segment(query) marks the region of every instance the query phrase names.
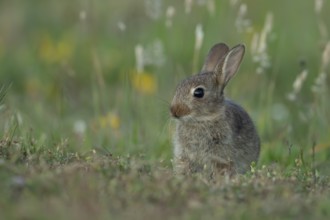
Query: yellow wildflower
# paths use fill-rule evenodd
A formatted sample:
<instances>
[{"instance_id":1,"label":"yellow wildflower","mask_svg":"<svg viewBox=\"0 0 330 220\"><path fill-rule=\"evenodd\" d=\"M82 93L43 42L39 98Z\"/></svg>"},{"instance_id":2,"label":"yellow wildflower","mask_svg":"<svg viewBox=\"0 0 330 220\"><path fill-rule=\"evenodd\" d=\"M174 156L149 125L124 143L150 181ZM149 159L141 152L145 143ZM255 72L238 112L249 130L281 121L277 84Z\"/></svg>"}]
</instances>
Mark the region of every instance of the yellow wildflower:
<instances>
[{"instance_id":1,"label":"yellow wildflower","mask_svg":"<svg viewBox=\"0 0 330 220\"><path fill-rule=\"evenodd\" d=\"M156 78L152 74L145 72L141 72L137 73L135 72L132 76L132 82L133 86L137 91L142 93L143 94L151 95L155 93L157 89L157 83Z\"/></svg>"},{"instance_id":2,"label":"yellow wildflower","mask_svg":"<svg viewBox=\"0 0 330 220\"><path fill-rule=\"evenodd\" d=\"M56 61L56 50L54 44L54 43L48 34L44 34L40 41L39 50L39 54L40 58L49 63L52 63Z\"/></svg>"},{"instance_id":3,"label":"yellow wildflower","mask_svg":"<svg viewBox=\"0 0 330 220\"><path fill-rule=\"evenodd\" d=\"M112 112L110 112L106 114L108 115L102 116L100 116L99 119L98 118L100 128L107 128L109 127L115 130L118 130L120 126L120 119L118 115Z\"/></svg>"},{"instance_id":4,"label":"yellow wildflower","mask_svg":"<svg viewBox=\"0 0 330 220\"><path fill-rule=\"evenodd\" d=\"M69 38L71 37L63 37L57 44L56 46L57 58L58 61L63 61L67 60L72 56L73 50L73 41Z\"/></svg>"},{"instance_id":5,"label":"yellow wildflower","mask_svg":"<svg viewBox=\"0 0 330 220\"><path fill-rule=\"evenodd\" d=\"M110 127L117 130L118 128L119 130L120 124L120 120L117 114L112 113L108 113L108 118L110 125Z\"/></svg>"},{"instance_id":6,"label":"yellow wildflower","mask_svg":"<svg viewBox=\"0 0 330 220\"><path fill-rule=\"evenodd\" d=\"M71 38L67 36L62 37L59 41L55 41L51 38L49 34L43 34L40 41L39 48L39 55L41 59L48 63L55 63L62 62L69 59L72 55L73 51L74 51L73 42Z\"/></svg>"}]
</instances>

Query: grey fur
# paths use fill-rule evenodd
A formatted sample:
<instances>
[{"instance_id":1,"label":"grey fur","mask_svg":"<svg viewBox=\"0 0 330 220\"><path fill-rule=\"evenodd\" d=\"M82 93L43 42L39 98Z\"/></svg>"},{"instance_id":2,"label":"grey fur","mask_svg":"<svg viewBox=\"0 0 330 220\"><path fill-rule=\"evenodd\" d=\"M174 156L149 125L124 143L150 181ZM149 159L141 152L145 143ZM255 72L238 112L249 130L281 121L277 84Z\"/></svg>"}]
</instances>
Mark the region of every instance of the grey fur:
<instances>
[{"instance_id":1,"label":"grey fur","mask_svg":"<svg viewBox=\"0 0 330 220\"><path fill-rule=\"evenodd\" d=\"M176 128L173 139L174 145L174 161L173 159L174 170L178 173L187 174L201 172L210 177L214 177L214 175L226 173L232 174L239 173L243 173L250 169L250 165L253 161L257 162L259 156L260 146L260 141L255 127L251 119L245 110L237 104L224 97L223 91L228 82L235 74L239 66L244 54L244 45L238 45L230 50L224 43L216 44L210 51L207 57L201 73L184 80L178 86L176 92L171 104L171 112L173 117L177 119ZM204 98L197 98L192 95L195 88L204 88ZM210 72L210 67L215 69Z\"/></svg>"}]
</instances>

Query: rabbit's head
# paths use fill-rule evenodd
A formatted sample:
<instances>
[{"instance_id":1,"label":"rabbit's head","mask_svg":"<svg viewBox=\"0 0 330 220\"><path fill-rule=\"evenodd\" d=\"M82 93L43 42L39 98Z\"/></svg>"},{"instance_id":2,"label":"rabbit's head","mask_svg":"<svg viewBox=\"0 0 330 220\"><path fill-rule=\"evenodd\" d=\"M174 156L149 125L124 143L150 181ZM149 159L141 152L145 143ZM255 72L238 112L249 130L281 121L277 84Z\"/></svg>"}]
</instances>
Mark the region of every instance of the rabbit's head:
<instances>
[{"instance_id":1,"label":"rabbit's head","mask_svg":"<svg viewBox=\"0 0 330 220\"><path fill-rule=\"evenodd\" d=\"M223 91L230 79L234 76L238 69L244 55L245 48L244 45L239 44L231 49L230 50L226 44L220 43L213 46L209 52L201 72L193 76L182 81L178 86L170 107L171 114L175 118L186 121L204 121L211 120L218 116L220 110L223 106L224 98Z\"/></svg>"}]
</instances>

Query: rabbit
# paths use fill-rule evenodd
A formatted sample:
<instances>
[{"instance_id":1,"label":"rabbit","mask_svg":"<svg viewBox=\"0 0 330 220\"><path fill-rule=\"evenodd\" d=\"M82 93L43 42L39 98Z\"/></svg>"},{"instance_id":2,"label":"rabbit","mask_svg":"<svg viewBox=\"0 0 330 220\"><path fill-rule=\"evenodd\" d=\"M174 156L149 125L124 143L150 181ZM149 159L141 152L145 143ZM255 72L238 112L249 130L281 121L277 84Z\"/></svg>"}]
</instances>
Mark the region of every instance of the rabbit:
<instances>
[{"instance_id":1,"label":"rabbit","mask_svg":"<svg viewBox=\"0 0 330 220\"><path fill-rule=\"evenodd\" d=\"M170 112L176 123L173 139L174 150L173 167L175 173L183 174L204 173L212 178L216 175L221 175L228 174L231 176L235 174L242 174L250 170L251 162L257 162L260 150L260 140L256 129L253 122L246 111L239 105L224 96L224 90L227 84L237 71L244 55L245 49L245 45L239 44L231 49L224 43L218 43L211 48L202 68L201 72L184 80L178 85L174 96L170 106Z\"/></svg>"}]
</instances>

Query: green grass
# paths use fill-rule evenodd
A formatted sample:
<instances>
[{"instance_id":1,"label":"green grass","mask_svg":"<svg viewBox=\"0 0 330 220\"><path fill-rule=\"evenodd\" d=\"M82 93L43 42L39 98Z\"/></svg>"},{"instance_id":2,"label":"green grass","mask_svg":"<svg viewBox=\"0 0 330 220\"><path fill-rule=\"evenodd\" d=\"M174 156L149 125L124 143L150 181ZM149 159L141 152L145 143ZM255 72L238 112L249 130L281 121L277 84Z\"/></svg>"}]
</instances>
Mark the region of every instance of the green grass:
<instances>
[{"instance_id":1,"label":"green grass","mask_svg":"<svg viewBox=\"0 0 330 220\"><path fill-rule=\"evenodd\" d=\"M0 219L107 219L111 218L210 219L329 219L330 191L329 172L330 151L329 56L324 52L329 44L330 4L325 0L321 12L314 11L314 1L301 0L291 1L266 1L254 2L242 0L233 5L226 1L198 1L192 7L188 14L183 1L79 1L57 2L35 0L31 2L5 1L0 2ZM247 46L247 52L239 72L228 86L226 94L241 104L251 115L256 124L262 140L262 148L259 162L248 174L230 179L226 177L211 183L199 176L183 177L173 175L171 161L172 155L171 136L173 125L169 115L168 108L177 83L191 74L195 67L201 67L204 57L211 46L218 42L225 42L231 46L241 42ZM271 27L264 41L266 50L258 52L253 49L253 40L262 34L267 16L272 16ZM141 75L137 73L135 49L140 44L149 55ZM307 78L295 92L295 100L287 99L298 75L304 70L308 72ZM200 51L195 50L195 29L198 24L202 25L204 37ZM166 11L171 5L175 9L171 27L166 26ZM239 12L243 3L248 7L245 15ZM214 11L202 2L215 3ZM256 61L257 57L269 60L270 66L266 62ZM321 72L325 73L325 78L318 81ZM141 84L136 85L137 77Z\"/></svg>"}]
</instances>

